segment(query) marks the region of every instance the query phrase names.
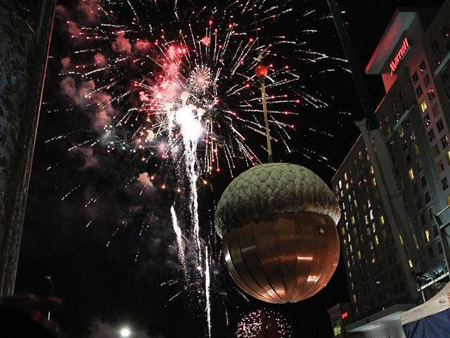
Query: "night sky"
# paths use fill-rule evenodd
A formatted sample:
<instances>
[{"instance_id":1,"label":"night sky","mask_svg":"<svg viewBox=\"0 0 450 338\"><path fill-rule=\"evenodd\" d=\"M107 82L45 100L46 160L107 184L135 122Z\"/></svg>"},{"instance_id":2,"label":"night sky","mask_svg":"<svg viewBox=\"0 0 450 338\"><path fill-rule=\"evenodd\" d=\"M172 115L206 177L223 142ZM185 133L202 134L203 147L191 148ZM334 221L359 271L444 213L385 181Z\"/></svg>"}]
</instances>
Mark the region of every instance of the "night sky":
<instances>
[{"instance_id":1,"label":"night sky","mask_svg":"<svg viewBox=\"0 0 450 338\"><path fill-rule=\"evenodd\" d=\"M180 280L182 276L178 268L174 234L171 228L169 209L174 197L170 191L144 191L135 181L125 190L122 185L135 173L135 164L125 155L103 156L99 166L93 155L80 152L75 156L68 154L67 149L84 138L90 122L86 116L76 111L64 112L67 106L59 91L61 60L70 48L60 19L56 23L44 96L45 105L42 110L33 165L17 280L16 294L31 293L43 296L50 295L50 282L44 277L51 275L53 279L53 294L64 301L64 308L58 319L60 325L69 337L114 337L117 328L126 324L138 332L137 337L205 337L204 320L194 291L185 292L169 303L170 298L184 289L183 283L160 285L168 280ZM212 312L213 316L213 337L233 337L242 314L258 309L270 309L280 312L293 327L293 337L331 337L332 333L326 309L340 302L348 301L347 287L341 259L338 270L327 287L313 298L294 305L269 306L253 299L248 302L235 291L234 284L225 268L219 264L212 268L215 275ZM359 102L349 74L343 71L328 74L328 81L310 79L311 85L324 94L331 107L323 112L307 112L290 143L294 150L307 146L329 158L331 167L338 167L359 133L351 121L360 114ZM394 11L397 6L440 6L443 0L374 0L358 1L340 0L341 9L345 10L350 34L360 54L361 65L366 65ZM201 221L207 224L211 219L212 199L218 200L231 178L224 173L211 179L214 191L203 189L199 194ZM334 172L322 163L314 160L307 160L296 152L288 156L275 148L275 160L296 163L309 167L329 183ZM338 57L344 57L334 28L330 21L321 33L323 40L312 42L314 48ZM381 78L368 78L375 105L379 102L383 93ZM333 139L305 132L310 127L335 134ZM326 13L328 7L325 0L313 1L319 12ZM97 209L85 207L91 198L100 195ZM45 141L69 131L72 136L53 142ZM297 25L288 25L288 33L295 36ZM74 1L58 1L69 8L77 3ZM143 236L137 236L143 224L148 227ZM225 322L224 308L228 308L229 326ZM336 111L351 113L334 118ZM63 201L62 197L74 188L74 192ZM94 221L86 228L89 219Z\"/></svg>"}]
</instances>

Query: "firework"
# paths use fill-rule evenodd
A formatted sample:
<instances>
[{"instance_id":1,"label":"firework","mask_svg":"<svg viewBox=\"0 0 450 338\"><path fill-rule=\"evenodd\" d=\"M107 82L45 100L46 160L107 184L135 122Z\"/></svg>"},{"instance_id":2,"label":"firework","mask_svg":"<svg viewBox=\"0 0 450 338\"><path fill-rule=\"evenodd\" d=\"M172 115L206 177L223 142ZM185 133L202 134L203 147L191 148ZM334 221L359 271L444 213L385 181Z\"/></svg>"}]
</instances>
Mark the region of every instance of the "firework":
<instances>
[{"instance_id":1,"label":"firework","mask_svg":"<svg viewBox=\"0 0 450 338\"><path fill-rule=\"evenodd\" d=\"M139 176L148 188L154 188L157 180L162 190L168 189L173 182L155 179L159 172L175 171L177 196L187 202L189 225L178 219L174 206L170 210L178 251L178 256L185 275L185 283L203 288L209 336L211 332L210 264L213 253L209 248L212 235L202 236L199 217L198 186L207 185L207 177L227 169L232 177L239 162L246 166L260 164L267 154L260 82L253 69L262 63L269 68L266 80L266 94L272 142L289 153L290 133L295 130L294 119L301 109L318 108L327 106L318 95L308 92L299 74L288 64L289 59L312 65L329 58L326 54L311 51L301 36L291 40L275 29L292 11L293 1L263 0L198 0L194 1L182 0L80 0L79 12L76 23L66 10L61 12L74 49L61 61L60 86L63 94L71 99L74 109L86 111L91 119L92 132L83 140L74 144L68 151L74 152L87 147L104 150L108 153L128 153L139 159ZM195 250L195 259L189 261L184 251ZM306 21L314 11L309 10L301 14ZM68 133L48 140L48 142L69 137ZM65 195L63 200L80 188L79 184ZM304 30L305 34L311 35L314 30ZM87 206L98 200L97 196ZM132 182L128 179L125 188Z\"/></svg>"},{"instance_id":2,"label":"firework","mask_svg":"<svg viewBox=\"0 0 450 338\"><path fill-rule=\"evenodd\" d=\"M276 312L264 310L258 310L243 316L238 324L236 333L236 337L241 338L273 337L276 338L287 338L292 337L292 331L291 327L287 322L285 318Z\"/></svg>"}]
</instances>

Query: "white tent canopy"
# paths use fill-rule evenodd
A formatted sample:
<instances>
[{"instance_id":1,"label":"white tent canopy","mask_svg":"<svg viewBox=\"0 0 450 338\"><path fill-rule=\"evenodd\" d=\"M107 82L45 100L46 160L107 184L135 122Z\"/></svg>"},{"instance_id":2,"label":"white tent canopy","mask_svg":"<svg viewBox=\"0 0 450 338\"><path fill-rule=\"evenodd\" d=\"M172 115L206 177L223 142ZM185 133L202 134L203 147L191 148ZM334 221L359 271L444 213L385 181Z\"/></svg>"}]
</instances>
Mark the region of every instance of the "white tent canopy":
<instances>
[{"instance_id":1,"label":"white tent canopy","mask_svg":"<svg viewBox=\"0 0 450 338\"><path fill-rule=\"evenodd\" d=\"M439 293L425 303L418 306L404 313L400 316L401 318L402 326L417 321L445 310L450 309L450 283L448 283Z\"/></svg>"}]
</instances>

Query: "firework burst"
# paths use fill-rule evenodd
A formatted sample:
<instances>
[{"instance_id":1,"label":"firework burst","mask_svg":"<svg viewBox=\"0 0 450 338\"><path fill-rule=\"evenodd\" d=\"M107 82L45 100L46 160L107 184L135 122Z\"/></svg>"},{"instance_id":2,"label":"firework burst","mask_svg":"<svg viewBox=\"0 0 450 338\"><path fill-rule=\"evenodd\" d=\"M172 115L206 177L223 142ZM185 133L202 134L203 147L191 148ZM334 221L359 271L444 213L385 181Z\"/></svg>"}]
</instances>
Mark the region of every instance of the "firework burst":
<instances>
[{"instance_id":1,"label":"firework burst","mask_svg":"<svg viewBox=\"0 0 450 338\"><path fill-rule=\"evenodd\" d=\"M260 163L267 154L260 81L253 71L258 64L265 64L270 71L266 79L267 100L272 143L282 145L278 148L289 152L290 133L295 130L294 119L301 109L314 109L328 106L317 94L308 92L303 82L304 74L299 75L289 63L290 59L308 65L331 59L326 54L311 51L301 35L292 40L284 35L281 23L292 18L294 1L260 0L161 0L80 0L75 14L60 7L59 13L71 38L73 49L62 61L60 86L63 94L70 99L74 108L88 112L91 120L91 130L84 139L70 147L71 152L95 148L99 152L130 154L139 159L139 167L133 172L146 187L154 187L157 180L162 190L168 189L167 180L154 178L159 174L174 171L176 178L176 195L187 202L189 220L186 226L173 206L170 211L178 249L178 255L187 283L203 288L209 335L211 335L211 284L210 265L214 251L208 248L213 237L210 230L201 232L197 191L199 186L208 185L207 177L227 169L232 177L238 163L248 166ZM313 17L314 10L306 10L300 17L305 20ZM195 248L195 259L189 260L185 251ZM62 200L82 188L78 185L65 195ZM315 30L304 29L301 34L310 36ZM96 195L86 206L93 205L100 199ZM69 137L71 132L48 141Z\"/></svg>"},{"instance_id":2,"label":"firework burst","mask_svg":"<svg viewBox=\"0 0 450 338\"><path fill-rule=\"evenodd\" d=\"M273 311L257 310L243 316L239 322L236 333L236 337L241 338L273 337L284 338L288 338L292 337L292 331L291 327L283 316Z\"/></svg>"}]
</instances>

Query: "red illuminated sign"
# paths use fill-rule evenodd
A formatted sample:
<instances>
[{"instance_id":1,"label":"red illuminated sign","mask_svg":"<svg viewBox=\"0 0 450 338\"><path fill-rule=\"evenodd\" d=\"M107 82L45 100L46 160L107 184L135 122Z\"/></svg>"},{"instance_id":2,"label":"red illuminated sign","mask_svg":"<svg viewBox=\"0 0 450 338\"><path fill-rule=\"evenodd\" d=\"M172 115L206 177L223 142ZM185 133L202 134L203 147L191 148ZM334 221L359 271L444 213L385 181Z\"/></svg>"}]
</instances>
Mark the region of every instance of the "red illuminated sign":
<instances>
[{"instance_id":1,"label":"red illuminated sign","mask_svg":"<svg viewBox=\"0 0 450 338\"><path fill-rule=\"evenodd\" d=\"M395 72L399 64L406 54L410 47L409 41L407 37L403 40L403 41L401 46L394 59L390 64L391 74L391 75Z\"/></svg>"},{"instance_id":2,"label":"red illuminated sign","mask_svg":"<svg viewBox=\"0 0 450 338\"><path fill-rule=\"evenodd\" d=\"M348 312L345 312L341 314L341 318L344 319L348 317Z\"/></svg>"}]
</instances>

